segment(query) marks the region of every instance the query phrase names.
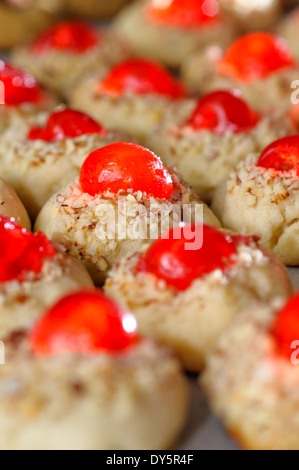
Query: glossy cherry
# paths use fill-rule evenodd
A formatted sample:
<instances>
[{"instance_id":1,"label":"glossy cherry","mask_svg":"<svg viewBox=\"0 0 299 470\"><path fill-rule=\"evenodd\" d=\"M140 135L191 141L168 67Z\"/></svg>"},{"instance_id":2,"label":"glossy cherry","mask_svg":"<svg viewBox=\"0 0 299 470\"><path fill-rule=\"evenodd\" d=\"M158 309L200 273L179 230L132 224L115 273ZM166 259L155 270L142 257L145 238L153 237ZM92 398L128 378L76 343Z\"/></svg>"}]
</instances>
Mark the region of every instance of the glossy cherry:
<instances>
[{"instance_id":1,"label":"glossy cherry","mask_svg":"<svg viewBox=\"0 0 299 470\"><path fill-rule=\"evenodd\" d=\"M31 45L31 49L33 53L39 54L52 49L68 52L82 54L93 48L100 40L99 32L89 25L79 21L64 21L52 26L48 29L40 34L33 42Z\"/></svg>"},{"instance_id":2,"label":"glossy cherry","mask_svg":"<svg viewBox=\"0 0 299 470\"><path fill-rule=\"evenodd\" d=\"M295 172L299 177L299 136L295 135L280 139L274 142L267 147L262 153L257 163L257 166L285 173L290 172Z\"/></svg>"},{"instance_id":3,"label":"glossy cherry","mask_svg":"<svg viewBox=\"0 0 299 470\"><path fill-rule=\"evenodd\" d=\"M39 232L34 234L17 224L14 220L0 215L0 254L1 258L0 271L0 282L4 283L12 280L25 281L31 273L40 274L45 260L54 256L56 252L53 246L43 233Z\"/></svg>"},{"instance_id":4,"label":"glossy cherry","mask_svg":"<svg viewBox=\"0 0 299 470\"><path fill-rule=\"evenodd\" d=\"M104 147L90 154L85 161L81 169L80 177L80 181L83 191L93 196L106 192L117 194L121 191L127 191L131 190L135 192L141 191L156 198L165 199L170 197L174 189L171 176L158 157L148 150L138 145L127 143L116 143Z\"/></svg>"},{"instance_id":5,"label":"glossy cherry","mask_svg":"<svg viewBox=\"0 0 299 470\"><path fill-rule=\"evenodd\" d=\"M234 93L226 91L216 91L205 96L199 100L195 110L190 120L186 124L196 130L208 130L217 134L223 134L229 131L235 133L248 132L256 126L259 120L258 115L240 98Z\"/></svg>"},{"instance_id":6,"label":"glossy cherry","mask_svg":"<svg viewBox=\"0 0 299 470\"><path fill-rule=\"evenodd\" d=\"M86 114L70 109L64 109L52 113L49 117L45 127L41 127L35 126L30 129L28 136L28 140L43 140L49 142L55 142L63 140L67 138L75 138L83 135L92 134L107 135L107 131L95 121Z\"/></svg>"},{"instance_id":7,"label":"glossy cherry","mask_svg":"<svg viewBox=\"0 0 299 470\"><path fill-rule=\"evenodd\" d=\"M248 244L251 241L247 238L239 236L230 236L219 230L206 225L185 225L176 227L164 235L150 246L144 257L141 256L138 268L137 270L153 274L158 278L164 280L166 284L180 291L183 291L189 288L193 281L206 275L217 269L219 269L223 271L235 264L234 256L236 255L238 245L242 243Z\"/></svg>"},{"instance_id":8,"label":"glossy cherry","mask_svg":"<svg viewBox=\"0 0 299 470\"><path fill-rule=\"evenodd\" d=\"M133 316L120 308L116 303L106 296L99 290L83 290L66 296L50 309L38 322L31 333L30 338L31 347L35 354L46 357L69 352L77 352L95 354L103 352L114 353L120 353L137 344L139 340L136 327L136 322Z\"/></svg>"},{"instance_id":9,"label":"glossy cherry","mask_svg":"<svg viewBox=\"0 0 299 470\"><path fill-rule=\"evenodd\" d=\"M246 83L250 83L258 79L262 79L266 78L271 74L282 69L295 66L295 61L284 40L274 35L267 33L252 33L242 37L232 44L218 64L218 69L221 74L229 76L236 80Z\"/></svg>"},{"instance_id":10,"label":"glossy cherry","mask_svg":"<svg viewBox=\"0 0 299 470\"><path fill-rule=\"evenodd\" d=\"M27 103L38 104L44 97L44 93L33 77L33 76L26 72L21 70L2 60L0 60L0 85L2 85L3 89L0 88L1 94L1 102L3 97L4 105L15 106Z\"/></svg>"},{"instance_id":11,"label":"glossy cherry","mask_svg":"<svg viewBox=\"0 0 299 470\"><path fill-rule=\"evenodd\" d=\"M272 329L272 333L277 343L277 345L281 353L290 359L291 355L293 351L292 347L292 343L299 340L299 294L297 294L291 298L291 299L282 310L278 313L276 318Z\"/></svg>"},{"instance_id":12,"label":"glossy cherry","mask_svg":"<svg viewBox=\"0 0 299 470\"><path fill-rule=\"evenodd\" d=\"M219 5L217 0L157 0L152 0L147 10L147 16L151 21L162 24L186 29L199 27L220 19L219 9Z\"/></svg>"},{"instance_id":13,"label":"glossy cherry","mask_svg":"<svg viewBox=\"0 0 299 470\"><path fill-rule=\"evenodd\" d=\"M113 96L120 96L126 93L131 93L139 95L154 94L160 95L174 99L178 99L182 98L186 95L186 91L182 83L174 79L170 73L161 65L153 61L144 59L129 59L113 67L111 71L103 81L99 83L98 90L101 93Z\"/></svg>"}]
</instances>

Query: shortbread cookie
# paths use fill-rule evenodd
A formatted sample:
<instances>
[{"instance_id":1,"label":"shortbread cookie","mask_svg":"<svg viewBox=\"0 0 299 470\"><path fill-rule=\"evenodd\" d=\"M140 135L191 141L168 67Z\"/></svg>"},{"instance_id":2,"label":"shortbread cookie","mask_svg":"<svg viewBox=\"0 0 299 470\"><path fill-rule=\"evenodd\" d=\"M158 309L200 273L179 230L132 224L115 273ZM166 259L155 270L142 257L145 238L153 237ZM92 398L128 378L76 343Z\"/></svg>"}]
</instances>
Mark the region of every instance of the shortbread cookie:
<instances>
[{"instance_id":1,"label":"shortbread cookie","mask_svg":"<svg viewBox=\"0 0 299 470\"><path fill-rule=\"evenodd\" d=\"M38 112L45 110L49 110L55 106L56 102L55 98L49 93L44 90L36 81L33 76L27 72L17 68L4 60L0 60L0 135L11 123L22 121L24 118L28 120Z\"/></svg>"},{"instance_id":2,"label":"shortbread cookie","mask_svg":"<svg viewBox=\"0 0 299 470\"><path fill-rule=\"evenodd\" d=\"M28 121L22 120L7 128L0 140L0 174L17 192L33 219L35 219L40 210L51 196L78 176L82 165L87 155L93 151L114 142L124 139L124 135L117 132L108 131L91 118L83 113L62 107L51 113L43 113L37 114Z\"/></svg>"},{"instance_id":3,"label":"shortbread cookie","mask_svg":"<svg viewBox=\"0 0 299 470\"><path fill-rule=\"evenodd\" d=\"M96 283L102 283L113 264L124 256L140 251L145 244L154 239L170 227L178 224L184 219L188 221L198 220L219 227L219 222L207 206L202 203L189 187L185 186L175 172L164 167L159 158L145 148L125 143L118 143L103 148L89 155L81 168L80 179L68 186L52 197L39 214L35 229L44 231L49 237L60 241L72 255L83 261Z\"/></svg>"},{"instance_id":4,"label":"shortbread cookie","mask_svg":"<svg viewBox=\"0 0 299 470\"><path fill-rule=\"evenodd\" d=\"M231 172L227 180L223 182L215 193L212 208L225 227L240 232L255 233L261 237L261 243L268 248L273 250L286 265L299 265L299 240L298 236L299 230L298 214L299 206L299 136L291 136L276 141L264 150L258 160L254 158L249 158L239 164L235 170Z\"/></svg>"},{"instance_id":5,"label":"shortbread cookie","mask_svg":"<svg viewBox=\"0 0 299 470\"><path fill-rule=\"evenodd\" d=\"M277 297L286 299L291 291L290 282L286 271L275 255L261 248L255 238L233 235L205 225L188 226L175 228L153 243L143 255L138 254L122 259L112 271L105 285L106 291L131 310L135 316L141 333L160 340L172 348L177 354L186 369L197 372L201 370L208 355L222 333L235 321L235 317L250 305L266 301L271 304Z\"/></svg>"},{"instance_id":6,"label":"shortbread cookie","mask_svg":"<svg viewBox=\"0 0 299 470\"><path fill-rule=\"evenodd\" d=\"M299 378L298 360L299 328L299 299L297 294L283 309L278 311L268 306L256 308L241 316L236 324L224 335L209 358L202 382L210 401L213 410L222 420L229 431L246 450L299 450L299 427L298 418L299 398L297 393Z\"/></svg>"},{"instance_id":7,"label":"shortbread cookie","mask_svg":"<svg viewBox=\"0 0 299 470\"><path fill-rule=\"evenodd\" d=\"M79 288L92 286L92 281L82 265L75 260L67 256L61 247L52 245L42 233L33 234L16 223L14 220L0 215L1 258L0 281L0 337L4 331L8 332L31 326L47 307L64 295Z\"/></svg>"},{"instance_id":8,"label":"shortbread cookie","mask_svg":"<svg viewBox=\"0 0 299 470\"><path fill-rule=\"evenodd\" d=\"M236 93L225 91L216 91L205 96L195 103L192 112L185 115L179 123L169 123L167 119L160 128L150 137L150 148L161 157L163 162L178 169L185 181L193 187L203 200L210 201L216 188L235 166L240 161L250 155L257 155L269 144L278 138L295 133L295 127L288 116L279 112L266 114L255 113Z\"/></svg>"},{"instance_id":9,"label":"shortbread cookie","mask_svg":"<svg viewBox=\"0 0 299 470\"><path fill-rule=\"evenodd\" d=\"M13 59L16 64L27 68L41 83L63 96L76 81L89 72L95 71L101 73L107 72L112 64L124 59L128 55L128 51L122 40L119 39L116 34L105 30L100 31L92 26L78 21L70 21L66 22L58 23L42 33L32 42L16 49L13 54Z\"/></svg>"},{"instance_id":10,"label":"shortbread cookie","mask_svg":"<svg viewBox=\"0 0 299 470\"><path fill-rule=\"evenodd\" d=\"M29 230L31 229L31 223L27 212L23 204L12 187L5 182L1 177L0 180L0 215L15 219L17 223Z\"/></svg>"},{"instance_id":11,"label":"shortbread cookie","mask_svg":"<svg viewBox=\"0 0 299 470\"><path fill-rule=\"evenodd\" d=\"M131 314L121 309L99 291L80 291L64 298L48 311L34 327L31 332L15 331L1 337L5 343L6 355L6 365L0 367L0 418L3 425L0 430L0 448L7 450L126 450L165 449L174 445L186 421L188 402L187 384L178 362L169 351L153 342L139 337L136 331L136 323Z\"/></svg>"},{"instance_id":12,"label":"shortbread cookie","mask_svg":"<svg viewBox=\"0 0 299 470\"><path fill-rule=\"evenodd\" d=\"M69 100L71 106L87 113L104 124L108 129L117 129L129 133L138 138L141 143L147 145L147 138L156 131L163 121L167 112L171 110L174 117L181 112L181 109L190 109L191 104L189 100L185 100L186 91L181 82L173 78L168 71L159 64L148 60L140 59L130 59L117 65L105 76L94 75L87 77L71 90Z\"/></svg>"},{"instance_id":13,"label":"shortbread cookie","mask_svg":"<svg viewBox=\"0 0 299 470\"><path fill-rule=\"evenodd\" d=\"M224 47L228 46L237 34L231 23L221 17L218 8L208 10L207 2L203 0L176 0L166 1L148 0L142 1L138 0L123 10L115 21L115 28L117 32L123 35L135 53L141 56L153 58L171 67L178 67L191 53L198 51L211 44L218 44Z\"/></svg>"},{"instance_id":14,"label":"shortbread cookie","mask_svg":"<svg viewBox=\"0 0 299 470\"><path fill-rule=\"evenodd\" d=\"M299 68L295 61L284 40L274 35L266 33L253 33L244 36L231 45L227 50L219 47L211 47L195 54L191 57L186 59L182 72L184 78L190 89L194 92L205 93L220 89L238 89L246 100L255 108L263 111L274 110L284 111L290 109L292 105L291 98L293 91L291 86L294 81L298 80Z\"/></svg>"}]
</instances>

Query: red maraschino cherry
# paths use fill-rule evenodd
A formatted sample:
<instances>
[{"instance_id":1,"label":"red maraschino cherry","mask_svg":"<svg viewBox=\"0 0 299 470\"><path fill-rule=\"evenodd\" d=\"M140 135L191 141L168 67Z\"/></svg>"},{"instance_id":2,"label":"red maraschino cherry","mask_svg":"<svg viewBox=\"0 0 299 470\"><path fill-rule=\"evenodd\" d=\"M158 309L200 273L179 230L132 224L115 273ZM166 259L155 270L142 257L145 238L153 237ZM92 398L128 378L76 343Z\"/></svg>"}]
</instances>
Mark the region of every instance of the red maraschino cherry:
<instances>
[{"instance_id":1,"label":"red maraschino cherry","mask_svg":"<svg viewBox=\"0 0 299 470\"><path fill-rule=\"evenodd\" d=\"M172 194L174 188L171 176L158 157L147 149L138 145L127 143L116 143L104 147L90 154L85 161L81 169L80 177L80 181L83 191L93 196L106 192L117 194L121 191L131 191L136 192L140 191L159 199L168 199Z\"/></svg>"},{"instance_id":2,"label":"red maraschino cherry","mask_svg":"<svg viewBox=\"0 0 299 470\"><path fill-rule=\"evenodd\" d=\"M299 340L299 294L295 295L277 315L272 330L273 335L277 343L279 349L283 355L290 359L292 352L292 343Z\"/></svg>"},{"instance_id":3,"label":"red maraschino cherry","mask_svg":"<svg viewBox=\"0 0 299 470\"><path fill-rule=\"evenodd\" d=\"M176 227L156 241L150 246L144 257L141 256L138 268L137 270L153 274L158 278L164 280L168 286L173 287L180 291L183 291L189 288L193 281L206 275L217 269L224 270L235 264L234 256L237 254L237 248L240 243L248 244L251 241L246 237L228 235L221 231L212 227L205 225L184 225ZM193 242L193 249L190 247Z\"/></svg>"},{"instance_id":4,"label":"red maraschino cherry","mask_svg":"<svg viewBox=\"0 0 299 470\"><path fill-rule=\"evenodd\" d=\"M98 31L89 25L79 21L64 21L52 26L48 29L40 34L33 42L31 46L33 53L39 54L51 49L73 53L82 54L93 48L100 41L100 37Z\"/></svg>"},{"instance_id":5,"label":"red maraschino cherry","mask_svg":"<svg viewBox=\"0 0 299 470\"><path fill-rule=\"evenodd\" d=\"M274 35L267 33L252 33L242 37L232 44L218 64L218 69L221 74L229 76L236 80L246 83L250 83L258 79L262 79L267 78L271 73L287 68L295 67L295 61L284 40Z\"/></svg>"},{"instance_id":6,"label":"red maraschino cherry","mask_svg":"<svg viewBox=\"0 0 299 470\"><path fill-rule=\"evenodd\" d=\"M220 20L219 7L218 0L152 0L147 10L147 15L150 20L154 22L175 27L187 29L192 28L196 28L208 24L212 21Z\"/></svg>"},{"instance_id":7,"label":"red maraschino cherry","mask_svg":"<svg viewBox=\"0 0 299 470\"><path fill-rule=\"evenodd\" d=\"M198 131L201 130L207 130L222 135L229 131L235 133L245 133L250 131L257 125L259 118L247 104L247 103L232 92L224 91L216 91L205 96L199 100L196 108L191 118L187 123L187 125Z\"/></svg>"},{"instance_id":8,"label":"red maraschino cherry","mask_svg":"<svg viewBox=\"0 0 299 470\"><path fill-rule=\"evenodd\" d=\"M41 127L35 126L30 129L28 136L28 140L43 140L49 142L55 142L63 140L67 138L75 138L83 135L92 134L107 135L107 131L89 116L81 112L70 109L64 109L52 113L49 117L45 127Z\"/></svg>"},{"instance_id":9,"label":"red maraschino cherry","mask_svg":"<svg viewBox=\"0 0 299 470\"><path fill-rule=\"evenodd\" d=\"M136 322L133 316L123 310L113 301L98 290L83 290L66 296L55 305L38 321L30 335L30 341L33 352L40 356L47 357L69 352L74 352L94 354L105 352L112 353L120 353L137 344L139 340L137 333Z\"/></svg>"},{"instance_id":10,"label":"red maraschino cherry","mask_svg":"<svg viewBox=\"0 0 299 470\"><path fill-rule=\"evenodd\" d=\"M267 147L262 153L257 163L257 166L267 169L272 169L283 173L294 172L299 176L299 136L295 135L280 139L274 142Z\"/></svg>"},{"instance_id":11,"label":"red maraschino cherry","mask_svg":"<svg viewBox=\"0 0 299 470\"><path fill-rule=\"evenodd\" d=\"M113 67L111 71L99 85L98 90L101 93L113 96L119 96L130 92L138 95L155 94L174 99L179 99L186 96L186 91L182 83L174 79L170 73L161 65L153 61L144 59L129 59Z\"/></svg>"},{"instance_id":12,"label":"red maraschino cherry","mask_svg":"<svg viewBox=\"0 0 299 470\"><path fill-rule=\"evenodd\" d=\"M0 255L1 259L0 270L0 282L2 283L14 280L21 282L25 281L30 273L40 274L45 260L54 256L56 252L53 246L43 233L39 232L34 234L17 224L14 220L0 215Z\"/></svg>"},{"instance_id":13,"label":"red maraschino cherry","mask_svg":"<svg viewBox=\"0 0 299 470\"><path fill-rule=\"evenodd\" d=\"M3 89L3 93L1 93L5 105L12 106L16 106L27 103L36 104L40 102L44 97L44 93L33 77L33 76L26 72L21 70L2 60L0 60L0 84L2 84Z\"/></svg>"}]
</instances>

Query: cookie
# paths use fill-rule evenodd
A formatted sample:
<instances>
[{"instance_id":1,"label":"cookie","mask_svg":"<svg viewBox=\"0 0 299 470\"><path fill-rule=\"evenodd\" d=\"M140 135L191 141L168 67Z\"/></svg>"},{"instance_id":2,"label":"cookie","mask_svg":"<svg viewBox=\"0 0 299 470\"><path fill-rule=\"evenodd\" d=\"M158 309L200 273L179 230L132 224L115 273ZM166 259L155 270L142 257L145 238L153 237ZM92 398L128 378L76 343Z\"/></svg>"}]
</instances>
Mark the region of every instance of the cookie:
<instances>
[{"instance_id":1,"label":"cookie","mask_svg":"<svg viewBox=\"0 0 299 470\"><path fill-rule=\"evenodd\" d=\"M208 355L220 336L249 305L265 301L270 304L278 297L286 299L291 291L290 284L285 268L273 254L261 248L255 239L233 235L205 225L189 225L175 228L153 243L143 255L138 254L122 259L111 272L105 284L105 290L133 312L135 316L141 333L155 338L169 346L174 350L186 369L195 372L201 371Z\"/></svg>"},{"instance_id":2,"label":"cookie","mask_svg":"<svg viewBox=\"0 0 299 470\"><path fill-rule=\"evenodd\" d=\"M218 44L224 47L228 46L236 35L236 31L231 22L224 19L220 15L218 6L212 10L208 10L207 2L200 0L175 0L164 2L160 2L156 0L136 1L121 11L114 23L115 30L122 35L136 54L142 56L152 58L172 67L179 67L186 58L195 51L199 51L211 44Z\"/></svg>"},{"instance_id":3,"label":"cookie","mask_svg":"<svg viewBox=\"0 0 299 470\"><path fill-rule=\"evenodd\" d=\"M142 59L129 59L113 67L109 73L103 76L95 75L88 76L69 92L69 102L72 107L88 113L95 119L103 123L107 128L120 130L129 133L137 138L143 145L148 146L147 138L158 129L170 109L175 117L183 109L190 109L190 101L186 97L186 91L182 83L173 77L164 67L153 61Z\"/></svg>"},{"instance_id":4,"label":"cookie","mask_svg":"<svg viewBox=\"0 0 299 470\"><path fill-rule=\"evenodd\" d=\"M106 30L100 30L86 23L79 21L65 21L55 25L44 31L28 44L16 48L12 56L13 60L18 66L25 67L45 86L64 97L66 93L73 84L88 72L106 73L112 65L127 57L128 51L122 40L113 32Z\"/></svg>"},{"instance_id":5,"label":"cookie","mask_svg":"<svg viewBox=\"0 0 299 470\"><path fill-rule=\"evenodd\" d=\"M36 230L42 230L50 238L54 238L62 242L69 252L84 263L96 283L102 283L111 267L125 255L140 251L149 241L159 237L170 226L178 225L184 218L188 221L199 220L219 227L219 222L208 207L185 185L174 171L166 168L152 152L134 144L118 143L99 149L88 156L81 169L80 178L52 197L42 210L36 221Z\"/></svg>"},{"instance_id":6,"label":"cookie","mask_svg":"<svg viewBox=\"0 0 299 470\"><path fill-rule=\"evenodd\" d=\"M260 236L262 244L276 253L284 264L291 265L299 265L298 226L298 207L299 203L298 194L299 183L298 176L299 139L296 135L277 140L264 150L258 159L254 157L250 157L242 162L232 171L227 180L222 183L217 190L214 197L212 207L214 211L226 228L240 232L254 233Z\"/></svg>"},{"instance_id":7,"label":"cookie","mask_svg":"<svg viewBox=\"0 0 299 470\"><path fill-rule=\"evenodd\" d=\"M211 201L215 190L218 186L228 175L239 161L252 154L259 154L267 145L281 137L295 133L295 126L286 114L280 112L263 114L254 112L236 92L222 91L216 91L206 95L194 103L193 110L181 118L181 122L168 124L168 118L150 138L150 148L159 155L164 163L177 168L186 182L207 202Z\"/></svg>"},{"instance_id":8,"label":"cookie","mask_svg":"<svg viewBox=\"0 0 299 470\"><path fill-rule=\"evenodd\" d=\"M297 294L282 309L272 308L268 306L261 307L248 311L246 315L240 317L237 323L222 337L217 346L209 358L202 382L213 410L221 419L229 431L246 450L295 450L299 449L298 434L298 400L297 387L299 375L298 364L298 310L299 300Z\"/></svg>"},{"instance_id":9,"label":"cookie","mask_svg":"<svg viewBox=\"0 0 299 470\"><path fill-rule=\"evenodd\" d=\"M293 92L292 85L294 81L298 79L298 66L284 40L274 35L267 33L252 33L242 37L232 44L227 50L219 47L211 47L202 52L196 53L185 61L182 70L182 74L191 91L202 94L221 89L238 89L241 93L243 98L255 109L263 111L288 111L292 106L291 96Z\"/></svg>"},{"instance_id":10,"label":"cookie","mask_svg":"<svg viewBox=\"0 0 299 470\"><path fill-rule=\"evenodd\" d=\"M100 292L84 290L64 297L45 314L30 331L14 331L1 337L5 343L6 365L0 367L0 413L2 425L0 432L0 449L21 450L95 450L164 449L173 446L185 423L188 406L187 384L177 361L169 351L149 340L140 338L136 330L136 322L130 313L120 308Z\"/></svg>"},{"instance_id":11,"label":"cookie","mask_svg":"<svg viewBox=\"0 0 299 470\"><path fill-rule=\"evenodd\" d=\"M114 142L125 139L123 134L116 132L108 131L84 113L61 107L50 113L39 113L29 121L23 120L8 127L0 139L0 175L10 183L21 198L33 220L50 197L78 176L82 165L87 155L93 151Z\"/></svg>"}]
</instances>

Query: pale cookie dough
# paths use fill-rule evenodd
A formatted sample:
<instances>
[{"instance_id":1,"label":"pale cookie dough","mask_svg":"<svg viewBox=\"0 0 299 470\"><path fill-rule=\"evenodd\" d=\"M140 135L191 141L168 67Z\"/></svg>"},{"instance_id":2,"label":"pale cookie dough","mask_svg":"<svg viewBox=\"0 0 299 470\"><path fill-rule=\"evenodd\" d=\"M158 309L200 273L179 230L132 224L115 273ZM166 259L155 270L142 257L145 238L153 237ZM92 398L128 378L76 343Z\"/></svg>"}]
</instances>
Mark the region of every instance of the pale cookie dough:
<instances>
[{"instance_id":1,"label":"pale cookie dough","mask_svg":"<svg viewBox=\"0 0 299 470\"><path fill-rule=\"evenodd\" d=\"M271 74L266 79L258 79L249 84L243 83L228 76L222 75L217 71L217 64L224 54L224 49L217 46L211 46L205 50L197 53L187 58L183 65L182 72L183 78L192 92L202 94L221 89L231 90L236 88L240 91L242 96L253 108L264 112L276 110L281 112L289 110L292 106L291 97L294 90L291 88L291 84L298 79L299 73L299 68L286 68Z\"/></svg>"},{"instance_id":2,"label":"pale cookie dough","mask_svg":"<svg viewBox=\"0 0 299 470\"><path fill-rule=\"evenodd\" d=\"M82 16L90 17L91 19L100 18L105 18L109 17L113 15L121 9L124 5L130 1L130 0L73 0L64 0L66 8L70 13Z\"/></svg>"},{"instance_id":3,"label":"pale cookie dough","mask_svg":"<svg viewBox=\"0 0 299 470\"><path fill-rule=\"evenodd\" d=\"M1 177L0 180L0 214L15 219L17 223L29 230L31 229L31 223L27 212L23 204L15 192L13 188L6 183Z\"/></svg>"},{"instance_id":4,"label":"pale cookie dough","mask_svg":"<svg viewBox=\"0 0 299 470\"><path fill-rule=\"evenodd\" d=\"M279 112L262 115L259 123L249 132L234 133L229 131L222 135L217 134L208 130L194 130L187 122L192 113L186 114L180 123L169 123L167 117L160 128L149 137L149 147L157 154L161 156L162 161L166 164L177 168L186 182L198 193L203 200L209 202L218 186L227 176L239 161L250 155L257 155L268 145L279 138L294 133L294 125L286 115Z\"/></svg>"},{"instance_id":5,"label":"pale cookie dough","mask_svg":"<svg viewBox=\"0 0 299 470\"><path fill-rule=\"evenodd\" d=\"M97 134L88 134L73 138L68 138L55 142L47 142L43 140L28 140L27 135L32 125L44 126L49 116L49 113L40 113L28 120L20 119L5 130L0 139L0 174L15 190L23 202L33 220L34 219L48 199L61 188L76 178L79 174L81 166L88 155L95 150L112 143L124 140L124 135L111 131L105 136Z\"/></svg>"},{"instance_id":6,"label":"pale cookie dough","mask_svg":"<svg viewBox=\"0 0 299 470\"><path fill-rule=\"evenodd\" d=\"M246 450L299 450L299 423L298 419L299 399L298 393L299 375L298 365L294 366L289 359L277 354L275 341L271 334L271 328L277 311L266 306L249 311L247 315L240 317L238 321L222 338L209 358L202 382L211 404L213 411L221 418L228 430Z\"/></svg>"},{"instance_id":7,"label":"pale cookie dough","mask_svg":"<svg viewBox=\"0 0 299 470\"><path fill-rule=\"evenodd\" d=\"M57 252L55 256L44 261L41 273L36 275L32 273L32 279L23 282L15 281L0 283L0 337L15 330L24 329L29 329L44 312L48 308L66 294L84 287L92 287L93 284L89 275L81 263L65 254L61 247L57 246Z\"/></svg>"},{"instance_id":8,"label":"pale cookie dough","mask_svg":"<svg viewBox=\"0 0 299 470\"><path fill-rule=\"evenodd\" d=\"M273 254L261 248L253 239L250 247L242 243L238 249L237 262L234 269L223 272L219 270L215 270L200 279L196 279L186 291L178 291L168 286L164 281L159 279L154 275L143 272L135 272L139 259L139 254L121 260L111 272L106 282L105 287L106 292L132 311L137 321L138 327L141 333L155 338L169 346L174 350L186 369L197 372L202 370L208 355L222 333L234 322L236 317L251 304L263 302L273 303L278 296L285 300L291 292L290 280L284 267Z\"/></svg>"},{"instance_id":9,"label":"pale cookie dough","mask_svg":"<svg viewBox=\"0 0 299 470\"><path fill-rule=\"evenodd\" d=\"M13 51L12 58L13 62L17 65L25 68L34 75L39 82L60 95L64 97L75 83L85 75L92 72L106 73L112 65L128 57L129 52L124 42L115 33L108 30L99 30L99 43L89 50L82 53L77 53L54 49L47 50L40 53L35 53L31 51L31 44L26 44L17 48Z\"/></svg>"},{"instance_id":10,"label":"pale cookie dough","mask_svg":"<svg viewBox=\"0 0 299 470\"><path fill-rule=\"evenodd\" d=\"M129 255L141 250L144 245L157 238L170 227L177 225L181 222L183 205L187 205L185 212L185 222L197 220L218 227L219 222L212 212L192 191L189 187L183 185L176 173L170 172L177 188L172 199L168 200L149 198L140 191L136 193L121 193L116 197L112 195L99 195L94 197L83 192L77 180L72 184L63 189L48 201L37 218L35 229L43 231L50 239L58 240L69 250L70 254L82 261L97 284L103 283L111 267L125 255ZM114 221L118 222L115 226Z\"/></svg>"},{"instance_id":11,"label":"pale cookie dough","mask_svg":"<svg viewBox=\"0 0 299 470\"><path fill-rule=\"evenodd\" d=\"M178 116L185 112L191 112L193 105L193 101L188 99L179 100L175 100L156 94L140 95L128 92L120 96L111 96L98 92L98 85L103 77L95 75L87 77L70 90L69 103L73 108L85 112L104 125L109 129L114 129L131 134L142 144L146 146L150 145L151 137L157 130L164 120L167 115L176 120Z\"/></svg>"},{"instance_id":12,"label":"pale cookie dough","mask_svg":"<svg viewBox=\"0 0 299 470\"><path fill-rule=\"evenodd\" d=\"M227 180L220 185L215 194L212 206L214 212L220 219L224 227L239 232L254 233L260 236L262 244L276 253L282 262L288 265L299 265L299 223L298 219L299 209L299 180L295 175L279 173L256 166L256 158L250 157L239 164L235 170L231 172Z\"/></svg>"},{"instance_id":13,"label":"pale cookie dough","mask_svg":"<svg viewBox=\"0 0 299 470\"><path fill-rule=\"evenodd\" d=\"M148 340L143 340L136 346L120 355L98 354L91 355L71 353L49 358L40 358L31 353L25 334L15 332L2 338L6 346L6 365L0 367L0 449L11 450L129 450L168 449L174 445L186 421L188 405L188 393L187 384L177 361L169 351Z\"/></svg>"},{"instance_id":14,"label":"pale cookie dough","mask_svg":"<svg viewBox=\"0 0 299 470\"><path fill-rule=\"evenodd\" d=\"M210 44L219 44L224 47L229 45L236 36L236 31L230 21L222 20L218 22L208 24L201 27L184 29L172 26L158 24L150 20L147 16L146 10L149 4L147 0L145 1L136 1L124 9L115 20L114 25L114 29L124 37L134 52L138 55L155 59L171 67L179 67L186 57Z\"/></svg>"}]
</instances>

